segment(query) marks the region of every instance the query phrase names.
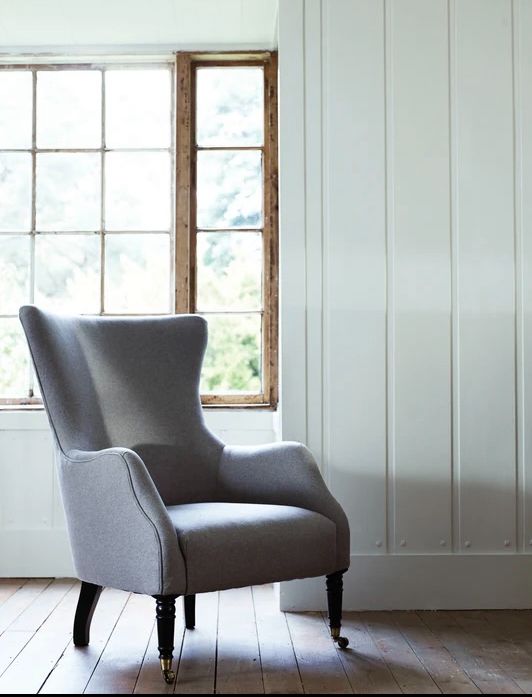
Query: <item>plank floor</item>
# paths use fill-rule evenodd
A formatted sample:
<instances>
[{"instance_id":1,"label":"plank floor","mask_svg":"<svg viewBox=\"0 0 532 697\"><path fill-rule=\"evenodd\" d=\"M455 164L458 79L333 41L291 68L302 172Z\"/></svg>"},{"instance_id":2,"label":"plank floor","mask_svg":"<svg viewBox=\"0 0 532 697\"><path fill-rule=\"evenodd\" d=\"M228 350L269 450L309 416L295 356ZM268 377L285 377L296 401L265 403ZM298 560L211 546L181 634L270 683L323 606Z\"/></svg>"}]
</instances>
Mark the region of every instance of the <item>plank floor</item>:
<instances>
[{"instance_id":1,"label":"plank floor","mask_svg":"<svg viewBox=\"0 0 532 697\"><path fill-rule=\"evenodd\" d=\"M200 595L197 600L197 629L186 632L180 607L176 623L174 666L177 680L169 686L160 679L153 599L108 589L103 592L91 625L91 646L82 649L73 647L71 637L72 623L80 582L70 579L0 579L0 694L113 694L240 694L425 694L442 693L465 694L532 693L532 611L414 612L345 612L343 633L350 638L350 649L338 651L330 639L324 613L281 613L277 609L272 585Z\"/></svg>"}]
</instances>

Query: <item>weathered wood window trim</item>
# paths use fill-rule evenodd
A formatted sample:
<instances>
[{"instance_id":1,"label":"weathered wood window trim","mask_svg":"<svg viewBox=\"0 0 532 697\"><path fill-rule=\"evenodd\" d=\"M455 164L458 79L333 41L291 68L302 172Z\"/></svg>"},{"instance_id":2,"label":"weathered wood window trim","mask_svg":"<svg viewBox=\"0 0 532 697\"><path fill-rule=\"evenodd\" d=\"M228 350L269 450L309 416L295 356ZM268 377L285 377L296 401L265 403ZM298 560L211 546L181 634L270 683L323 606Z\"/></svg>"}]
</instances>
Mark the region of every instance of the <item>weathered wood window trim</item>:
<instances>
[{"instance_id":1,"label":"weathered wood window trim","mask_svg":"<svg viewBox=\"0 0 532 697\"><path fill-rule=\"evenodd\" d=\"M276 408L278 399L278 196L277 133L277 53L245 54L201 54L179 53L176 59L176 229L175 248L176 294L175 301L176 313L196 312L196 239L198 230L196 224L196 164L198 148L195 141L195 92L196 72L198 67L255 65L264 67L264 144L261 149L263 154L263 275L262 342L262 392L258 394L231 395L227 394L202 395L202 403L208 407L222 407L231 406Z\"/></svg>"}]
</instances>

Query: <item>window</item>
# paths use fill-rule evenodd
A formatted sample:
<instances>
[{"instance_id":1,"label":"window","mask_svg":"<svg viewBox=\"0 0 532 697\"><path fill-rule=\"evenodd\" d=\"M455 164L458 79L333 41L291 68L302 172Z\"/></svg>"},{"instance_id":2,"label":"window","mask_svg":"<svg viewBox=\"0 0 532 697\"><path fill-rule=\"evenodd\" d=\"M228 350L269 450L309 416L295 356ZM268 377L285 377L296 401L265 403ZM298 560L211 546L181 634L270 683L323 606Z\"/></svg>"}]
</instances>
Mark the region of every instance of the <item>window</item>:
<instances>
[{"instance_id":1,"label":"window","mask_svg":"<svg viewBox=\"0 0 532 697\"><path fill-rule=\"evenodd\" d=\"M209 321L209 341L201 382L203 401L209 405L276 405L277 284L276 149L276 55L225 56L179 54L163 63L0 66L0 354L0 402L8 405L40 402L17 314L19 305L30 302L56 310L87 314L126 315L199 312Z\"/></svg>"}]
</instances>

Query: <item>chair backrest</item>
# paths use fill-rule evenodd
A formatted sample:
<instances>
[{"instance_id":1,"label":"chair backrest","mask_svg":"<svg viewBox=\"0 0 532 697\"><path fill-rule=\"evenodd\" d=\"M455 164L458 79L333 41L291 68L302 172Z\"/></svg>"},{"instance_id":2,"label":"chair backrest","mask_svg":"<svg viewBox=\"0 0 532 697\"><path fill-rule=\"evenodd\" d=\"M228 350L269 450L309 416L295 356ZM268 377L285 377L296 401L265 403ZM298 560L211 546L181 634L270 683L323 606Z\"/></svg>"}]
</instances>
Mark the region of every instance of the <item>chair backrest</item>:
<instances>
[{"instance_id":1,"label":"chair backrest","mask_svg":"<svg viewBox=\"0 0 532 697\"><path fill-rule=\"evenodd\" d=\"M114 446L129 447L142 457L165 503L169 505L190 501L208 501L214 489L218 459L223 445L207 428L204 422L199 395L200 372L207 339L207 325L204 319L195 315L131 318L65 316L43 311L35 306L23 306L20 311L20 318L26 334L46 408L58 446L64 452L75 449L92 451Z\"/></svg>"}]
</instances>

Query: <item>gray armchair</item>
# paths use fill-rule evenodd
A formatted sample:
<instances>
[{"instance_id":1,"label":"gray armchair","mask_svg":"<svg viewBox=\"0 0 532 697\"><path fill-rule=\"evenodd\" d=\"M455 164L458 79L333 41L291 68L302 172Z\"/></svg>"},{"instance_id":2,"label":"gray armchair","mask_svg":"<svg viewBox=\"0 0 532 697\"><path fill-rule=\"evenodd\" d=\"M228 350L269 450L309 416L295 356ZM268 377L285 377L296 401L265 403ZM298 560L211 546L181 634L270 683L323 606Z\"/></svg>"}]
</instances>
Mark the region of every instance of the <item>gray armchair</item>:
<instances>
[{"instance_id":1,"label":"gray armchair","mask_svg":"<svg viewBox=\"0 0 532 697\"><path fill-rule=\"evenodd\" d=\"M199 376L207 339L207 324L201 317L192 315L127 319L54 315L29 305L20 309L20 318L25 331L57 447L60 482L75 568L82 585L74 622L74 644L88 645L91 619L103 586L155 596L156 600L160 660L164 678L170 683L174 678L171 668L176 597L184 596L186 627L194 628L196 593L326 574L331 634L342 648L348 640L340 636L342 575L349 565L349 530L346 516L325 485L311 453L302 444L287 442L255 447L227 447L209 431L204 422L199 395Z\"/></svg>"}]
</instances>

